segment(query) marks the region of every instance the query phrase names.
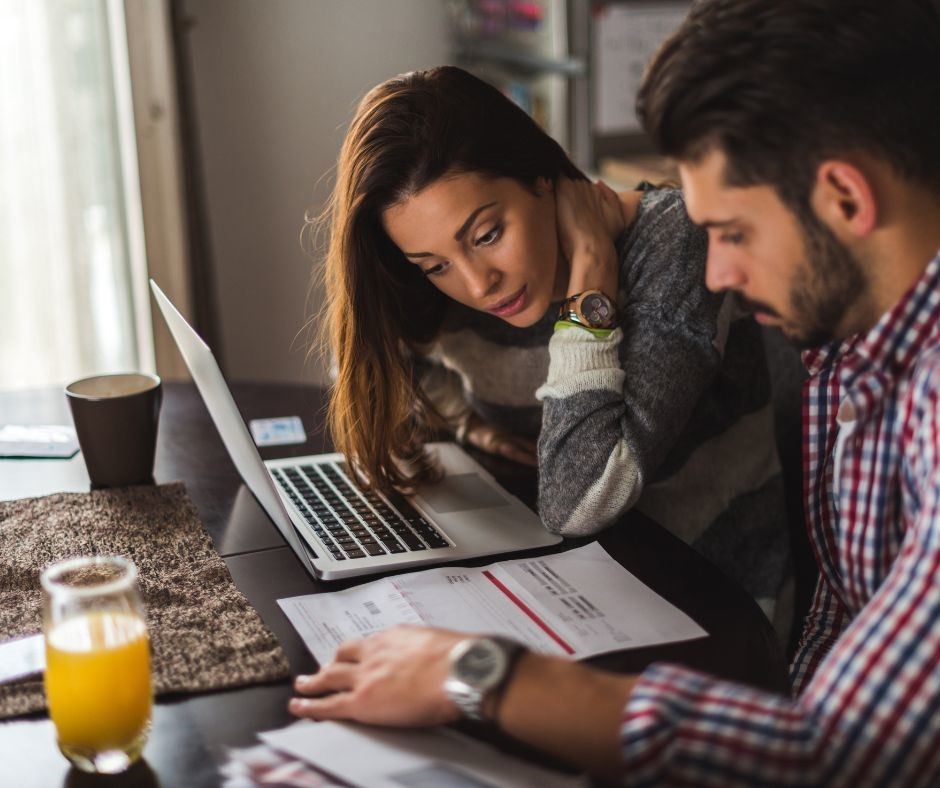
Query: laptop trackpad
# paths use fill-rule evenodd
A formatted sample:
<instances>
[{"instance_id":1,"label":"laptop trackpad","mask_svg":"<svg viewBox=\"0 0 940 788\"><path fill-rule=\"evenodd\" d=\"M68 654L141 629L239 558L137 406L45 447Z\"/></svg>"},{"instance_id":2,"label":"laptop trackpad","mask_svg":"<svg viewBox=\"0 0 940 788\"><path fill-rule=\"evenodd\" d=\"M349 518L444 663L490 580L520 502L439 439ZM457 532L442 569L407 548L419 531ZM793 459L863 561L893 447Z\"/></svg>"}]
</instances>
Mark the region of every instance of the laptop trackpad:
<instances>
[{"instance_id":1,"label":"laptop trackpad","mask_svg":"<svg viewBox=\"0 0 940 788\"><path fill-rule=\"evenodd\" d=\"M420 491L420 498L437 514L445 514L469 510L475 510L510 505L508 501L490 484L477 473L446 475L441 483Z\"/></svg>"}]
</instances>

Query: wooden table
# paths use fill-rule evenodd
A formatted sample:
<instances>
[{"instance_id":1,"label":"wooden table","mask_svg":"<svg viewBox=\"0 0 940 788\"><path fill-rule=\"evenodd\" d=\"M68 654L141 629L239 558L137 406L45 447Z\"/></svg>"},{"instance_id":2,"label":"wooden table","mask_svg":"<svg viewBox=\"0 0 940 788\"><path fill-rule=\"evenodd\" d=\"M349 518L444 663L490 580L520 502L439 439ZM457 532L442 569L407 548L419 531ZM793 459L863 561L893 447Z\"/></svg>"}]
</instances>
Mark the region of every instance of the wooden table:
<instances>
[{"instance_id":1,"label":"wooden table","mask_svg":"<svg viewBox=\"0 0 940 788\"><path fill-rule=\"evenodd\" d=\"M203 523L238 586L278 638L295 673L314 671L316 664L277 605L277 598L342 588L360 581L321 583L308 576L236 472L195 388L189 383L167 383L161 415L155 472L156 482L184 481ZM72 771L56 749L53 725L44 714L0 723L0 786L112 785L213 786L220 784L218 765L225 760L225 748L255 745L257 732L287 725L292 719L285 709L292 690L288 681L228 691L161 699L155 705L153 730L141 763L120 778L101 778ZM592 659L593 664L620 672L637 672L654 660L676 661L762 688L786 691L785 663L770 625L749 596L688 546L643 516L632 513L602 536L600 542L616 559L665 598L692 616L711 636L686 643L621 652ZM306 444L262 449L265 459L330 451L332 447L322 428L325 400L322 390L301 386L244 383L231 387L243 416L247 419L301 415L308 437ZM71 460L0 460L0 500L67 491L88 491L88 479L80 453ZM64 396L58 389L22 392L0 392L0 424L70 423ZM536 484L532 471L475 451L473 456L512 492L530 505L534 503ZM569 548L585 541L581 540L531 554ZM465 563L487 564L493 558Z\"/></svg>"}]
</instances>

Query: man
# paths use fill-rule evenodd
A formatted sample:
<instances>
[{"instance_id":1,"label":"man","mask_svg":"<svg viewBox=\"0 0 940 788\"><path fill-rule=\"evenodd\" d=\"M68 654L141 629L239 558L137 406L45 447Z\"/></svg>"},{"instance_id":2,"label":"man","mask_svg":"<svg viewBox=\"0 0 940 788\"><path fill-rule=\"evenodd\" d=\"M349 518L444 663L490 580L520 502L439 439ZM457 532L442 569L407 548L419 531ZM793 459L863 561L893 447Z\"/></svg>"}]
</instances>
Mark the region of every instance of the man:
<instances>
[{"instance_id":1,"label":"man","mask_svg":"<svg viewBox=\"0 0 940 788\"><path fill-rule=\"evenodd\" d=\"M662 151L678 159L689 215L709 232L708 286L736 292L761 323L776 324L801 347L811 376L804 393L804 470L807 522L821 574L792 669L792 698L760 692L678 666L654 664L637 677L612 676L584 666L433 630L399 629L343 646L333 664L296 682L299 693L313 697L291 701L292 712L316 718L347 718L394 725L432 725L477 711L517 737L600 773L621 775L625 782L706 785L940 785L940 10L929 0L704 0L659 52L646 78L638 106L647 129Z\"/></svg>"}]
</instances>

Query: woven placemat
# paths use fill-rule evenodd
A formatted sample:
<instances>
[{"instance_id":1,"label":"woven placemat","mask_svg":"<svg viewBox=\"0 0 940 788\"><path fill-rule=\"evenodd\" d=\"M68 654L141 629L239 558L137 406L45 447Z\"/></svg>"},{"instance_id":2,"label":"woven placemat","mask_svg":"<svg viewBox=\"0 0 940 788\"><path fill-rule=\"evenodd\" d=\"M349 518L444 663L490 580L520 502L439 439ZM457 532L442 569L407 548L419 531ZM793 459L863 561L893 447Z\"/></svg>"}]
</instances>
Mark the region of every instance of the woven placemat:
<instances>
[{"instance_id":1,"label":"woven placemat","mask_svg":"<svg viewBox=\"0 0 940 788\"><path fill-rule=\"evenodd\" d=\"M289 663L274 637L237 587L201 525L198 515L181 482L0 502L0 640L39 632L41 628L40 570L53 561L78 555L124 555L136 562L151 637L154 690L156 694L213 690L281 679L289 674ZM43 710L46 706L42 682L38 679L0 686L0 718Z\"/></svg>"}]
</instances>

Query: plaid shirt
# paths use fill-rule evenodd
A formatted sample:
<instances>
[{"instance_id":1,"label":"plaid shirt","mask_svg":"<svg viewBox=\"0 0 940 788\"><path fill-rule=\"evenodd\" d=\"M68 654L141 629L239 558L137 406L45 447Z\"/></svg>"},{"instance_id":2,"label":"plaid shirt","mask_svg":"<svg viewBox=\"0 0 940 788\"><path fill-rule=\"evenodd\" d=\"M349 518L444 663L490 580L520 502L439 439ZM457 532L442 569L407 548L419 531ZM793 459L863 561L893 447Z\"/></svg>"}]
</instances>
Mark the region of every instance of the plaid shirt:
<instances>
[{"instance_id":1,"label":"plaid shirt","mask_svg":"<svg viewBox=\"0 0 940 788\"><path fill-rule=\"evenodd\" d=\"M791 671L792 699L716 679L679 666L654 664L640 676L624 714L621 734L625 783L664 785L940 785L940 254L932 260L915 286L869 333L803 355L811 376L804 390L804 479L807 525L820 568L820 578Z\"/></svg>"}]
</instances>

